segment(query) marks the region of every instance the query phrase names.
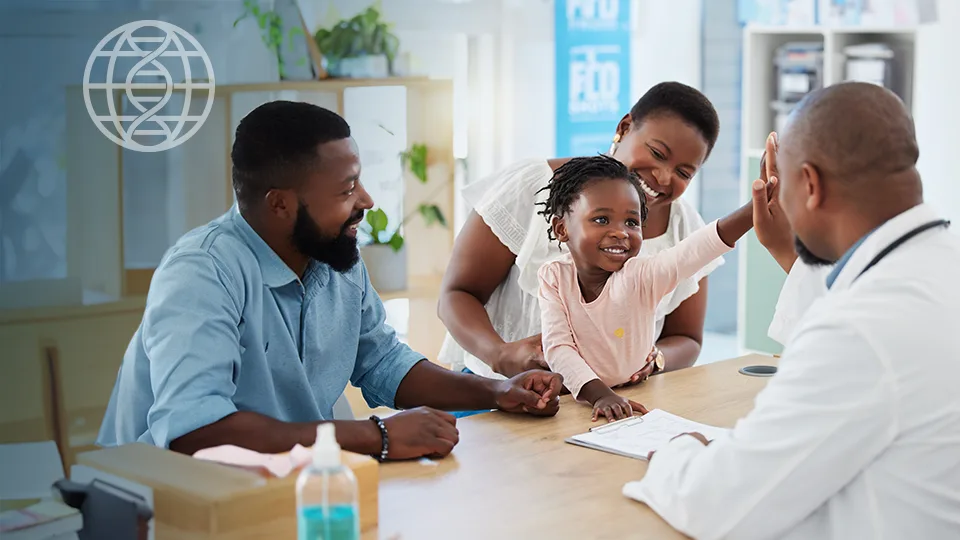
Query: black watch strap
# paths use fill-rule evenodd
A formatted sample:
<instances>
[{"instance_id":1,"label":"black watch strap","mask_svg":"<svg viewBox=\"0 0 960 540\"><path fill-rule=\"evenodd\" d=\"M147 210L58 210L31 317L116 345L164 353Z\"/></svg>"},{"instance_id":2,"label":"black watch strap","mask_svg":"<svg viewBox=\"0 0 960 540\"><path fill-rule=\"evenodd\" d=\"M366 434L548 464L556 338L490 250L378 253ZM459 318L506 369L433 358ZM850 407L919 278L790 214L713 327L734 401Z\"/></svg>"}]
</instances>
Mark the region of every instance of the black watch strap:
<instances>
[{"instance_id":1,"label":"black watch strap","mask_svg":"<svg viewBox=\"0 0 960 540\"><path fill-rule=\"evenodd\" d=\"M379 456L374 456L381 462L386 462L389 451L389 440L386 426L382 419L373 414L370 418L377 426L381 432L382 442L381 450Z\"/></svg>"}]
</instances>

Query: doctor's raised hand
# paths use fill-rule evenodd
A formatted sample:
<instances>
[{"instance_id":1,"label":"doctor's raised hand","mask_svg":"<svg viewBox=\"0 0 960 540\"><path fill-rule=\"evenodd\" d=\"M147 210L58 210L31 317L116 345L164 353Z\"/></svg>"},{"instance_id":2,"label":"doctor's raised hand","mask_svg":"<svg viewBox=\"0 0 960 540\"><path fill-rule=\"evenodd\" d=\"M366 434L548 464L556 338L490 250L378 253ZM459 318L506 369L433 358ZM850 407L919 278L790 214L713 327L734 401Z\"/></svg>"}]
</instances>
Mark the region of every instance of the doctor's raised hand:
<instances>
[{"instance_id":1,"label":"doctor's raised hand","mask_svg":"<svg viewBox=\"0 0 960 540\"><path fill-rule=\"evenodd\" d=\"M760 179L754 181L752 193L754 227L758 240L788 274L797 258L794 246L794 234L779 203L779 183L777 163L778 141L777 133L773 132L767 138L765 149L760 165Z\"/></svg>"}]
</instances>

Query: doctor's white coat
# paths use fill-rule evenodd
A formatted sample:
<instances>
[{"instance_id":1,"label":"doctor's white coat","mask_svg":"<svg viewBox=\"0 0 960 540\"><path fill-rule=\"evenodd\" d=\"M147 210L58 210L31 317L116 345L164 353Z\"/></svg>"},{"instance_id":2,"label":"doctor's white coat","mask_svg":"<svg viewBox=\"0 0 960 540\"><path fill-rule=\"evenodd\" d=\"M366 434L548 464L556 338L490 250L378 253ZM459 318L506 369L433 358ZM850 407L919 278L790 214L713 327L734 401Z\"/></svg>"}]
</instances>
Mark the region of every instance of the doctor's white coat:
<instances>
[{"instance_id":1,"label":"doctor's white coat","mask_svg":"<svg viewBox=\"0 0 960 540\"><path fill-rule=\"evenodd\" d=\"M861 277L857 277L875 255L910 230L938 218L928 206L919 206L894 218L873 232L853 254L828 292L821 286L819 298L803 290L817 290L800 278L783 292L811 305L803 317L784 311L778 336L789 340L778 372L756 399L755 409L728 434L705 447L691 437L679 437L655 454L644 479L624 485L624 494L647 504L678 530L697 539L876 539L960 539L960 269L960 237L941 227L924 232L901 245ZM811 280L823 278L824 271L795 266Z\"/></svg>"}]
</instances>

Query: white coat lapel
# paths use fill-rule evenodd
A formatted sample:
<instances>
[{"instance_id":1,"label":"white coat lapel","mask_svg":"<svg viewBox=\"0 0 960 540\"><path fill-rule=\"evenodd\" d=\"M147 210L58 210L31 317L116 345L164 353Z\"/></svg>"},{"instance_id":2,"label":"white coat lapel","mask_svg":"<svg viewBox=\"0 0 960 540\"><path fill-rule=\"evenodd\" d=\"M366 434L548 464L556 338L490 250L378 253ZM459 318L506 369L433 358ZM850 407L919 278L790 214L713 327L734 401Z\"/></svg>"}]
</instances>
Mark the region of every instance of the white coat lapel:
<instances>
[{"instance_id":1,"label":"white coat lapel","mask_svg":"<svg viewBox=\"0 0 960 540\"><path fill-rule=\"evenodd\" d=\"M878 254L901 237L916 228L939 218L932 208L925 204L921 204L895 217L879 227L858 247L841 271L830 289L832 291L844 290L850 287L856 279Z\"/></svg>"}]
</instances>

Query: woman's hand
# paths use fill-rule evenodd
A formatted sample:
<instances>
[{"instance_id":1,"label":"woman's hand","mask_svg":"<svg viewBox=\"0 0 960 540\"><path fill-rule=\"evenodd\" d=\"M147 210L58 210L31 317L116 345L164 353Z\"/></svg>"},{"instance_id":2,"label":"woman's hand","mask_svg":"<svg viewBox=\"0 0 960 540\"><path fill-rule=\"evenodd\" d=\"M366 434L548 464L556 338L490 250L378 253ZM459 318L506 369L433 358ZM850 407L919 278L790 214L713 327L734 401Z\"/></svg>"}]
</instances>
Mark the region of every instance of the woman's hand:
<instances>
[{"instance_id":1,"label":"woman's hand","mask_svg":"<svg viewBox=\"0 0 960 540\"><path fill-rule=\"evenodd\" d=\"M549 369L544 357L542 346L541 333L515 342L507 342L502 345L496 362L493 367L495 371L509 378L530 370L543 369Z\"/></svg>"},{"instance_id":2,"label":"woman's hand","mask_svg":"<svg viewBox=\"0 0 960 540\"><path fill-rule=\"evenodd\" d=\"M765 149L760 166L760 178L754 182L752 193L753 197L753 220L757 238L785 271L789 273L797 257L794 246L794 234L779 204L779 181L776 157L778 149L778 140L775 132L768 136Z\"/></svg>"},{"instance_id":3,"label":"woman's hand","mask_svg":"<svg viewBox=\"0 0 960 540\"><path fill-rule=\"evenodd\" d=\"M658 349L655 345L649 354L643 367L643 368L632 375L628 381L614 387L617 388L632 386L644 382L651 375L652 375L655 368L655 359L658 352Z\"/></svg>"}]
</instances>

